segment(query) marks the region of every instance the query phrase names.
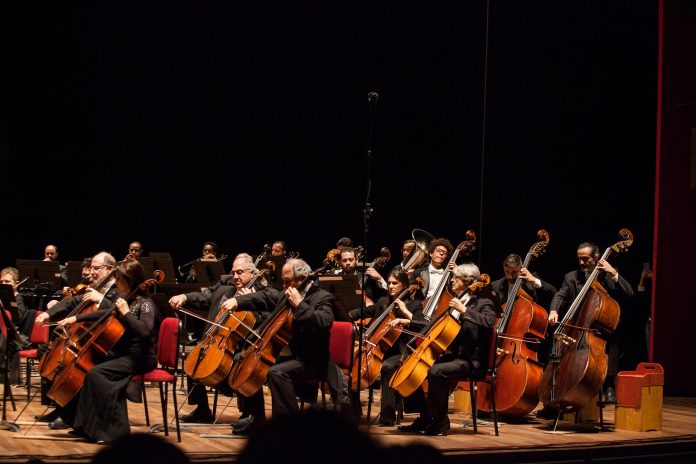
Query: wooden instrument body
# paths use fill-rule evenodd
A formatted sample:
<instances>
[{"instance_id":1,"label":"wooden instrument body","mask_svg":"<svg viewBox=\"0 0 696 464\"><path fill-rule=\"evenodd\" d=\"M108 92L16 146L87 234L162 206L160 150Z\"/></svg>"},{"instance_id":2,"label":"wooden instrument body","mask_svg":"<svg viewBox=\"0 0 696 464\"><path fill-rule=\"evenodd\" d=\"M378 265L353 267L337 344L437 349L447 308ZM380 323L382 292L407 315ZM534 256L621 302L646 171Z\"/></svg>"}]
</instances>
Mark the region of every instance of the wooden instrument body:
<instances>
[{"instance_id":1,"label":"wooden instrument body","mask_svg":"<svg viewBox=\"0 0 696 464\"><path fill-rule=\"evenodd\" d=\"M352 390L356 392L368 388L379 376L384 359L385 353L391 348L402 333L401 328L395 327L389 327L389 323L397 318L391 310L386 317L379 321L379 324L366 340L362 353L360 361L360 372L358 372L358 349L355 350L353 361L352 374ZM358 385L358 377L360 377L360 385Z\"/></svg>"},{"instance_id":2,"label":"wooden instrument body","mask_svg":"<svg viewBox=\"0 0 696 464\"><path fill-rule=\"evenodd\" d=\"M240 311L234 312L234 318L228 311L220 310L214 322L226 327L228 331L214 325L207 331L206 335L194 348L188 355L184 363L184 371L186 375L205 386L216 386L228 376L232 367L234 350L241 339L248 335L256 320L251 311Z\"/></svg>"},{"instance_id":3,"label":"wooden instrument body","mask_svg":"<svg viewBox=\"0 0 696 464\"><path fill-rule=\"evenodd\" d=\"M448 311L441 315L439 319L435 320L418 346L403 362L399 369L395 372L390 381L389 386L396 391L403 397L407 397L414 393L425 381L429 370L442 353L444 353L452 342L457 336L461 328L459 321Z\"/></svg>"},{"instance_id":4,"label":"wooden instrument body","mask_svg":"<svg viewBox=\"0 0 696 464\"><path fill-rule=\"evenodd\" d=\"M261 388L267 377L270 367L274 365L281 351L290 341L293 335L292 323L293 319L291 307L287 305L267 322L260 334L260 339L242 351L239 361L234 364L228 377L228 384L235 391L249 397L253 395Z\"/></svg>"},{"instance_id":5,"label":"wooden instrument body","mask_svg":"<svg viewBox=\"0 0 696 464\"><path fill-rule=\"evenodd\" d=\"M571 340L567 343L563 343L558 340L554 340L556 362L552 359L544 370L539 389L539 399L544 403L560 409L580 408L599 392L606 377L609 358L605 352L607 340L619 324L620 310L618 303L607 292L595 279L592 284L580 309L570 320L565 333Z\"/></svg>"},{"instance_id":6,"label":"wooden instrument body","mask_svg":"<svg viewBox=\"0 0 696 464\"><path fill-rule=\"evenodd\" d=\"M538 391L544 367L538 362L538 343L533 342L543 340L548 324L548 312L538 304L521 288L514 303L510 319L501 336L497 338L496 375L494 395L495 394L496 413L513 417L522 417L532 412L539 403ZM490 393L490 384L482 383L478 386L477 405L481 411L491 412Z\"/></svg>"}]
</instances>

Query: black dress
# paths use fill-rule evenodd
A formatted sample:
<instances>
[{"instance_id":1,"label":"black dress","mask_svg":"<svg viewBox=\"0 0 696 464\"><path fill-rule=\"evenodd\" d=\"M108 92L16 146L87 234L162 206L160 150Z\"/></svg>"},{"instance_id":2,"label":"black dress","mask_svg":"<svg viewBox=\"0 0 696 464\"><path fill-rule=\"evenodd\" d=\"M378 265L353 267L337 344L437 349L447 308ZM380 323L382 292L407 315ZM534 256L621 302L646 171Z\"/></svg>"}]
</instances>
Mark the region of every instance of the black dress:
<instances>
[{"instance_id":1,"label":"black dress","mask_svg":"<svg viewBox=\"0 0 696 464\"><path fill-rule=\"evenodd\" d=\"M76 398L67 405L62 418L77 431L82 432L95 441L111 442L130 433L126 399L126 389L133 375L144 373L156 366L155 349L159 318L157 308L152 299L139 297L130 306L130 312L123 317L115 310L118 317L125 327L125 332L103 362L88 371L82 388ZM78 322L97 319L107 311L101 310L78 316Z\"/></svg>"}]
</instances>

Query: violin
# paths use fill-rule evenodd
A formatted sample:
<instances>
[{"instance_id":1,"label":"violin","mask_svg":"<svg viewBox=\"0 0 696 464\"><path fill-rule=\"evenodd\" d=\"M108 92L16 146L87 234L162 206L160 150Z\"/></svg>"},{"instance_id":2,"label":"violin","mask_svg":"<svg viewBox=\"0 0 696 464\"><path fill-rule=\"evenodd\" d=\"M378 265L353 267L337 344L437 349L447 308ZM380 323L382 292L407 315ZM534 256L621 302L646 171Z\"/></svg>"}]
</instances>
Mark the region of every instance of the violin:
<instances>
[{"instance_id":1,"label":"violin","mask_svg":"<svg viewBox=\"0 0 696 464\"><path fill-rule=\"evenodd\" d=\"M75 323L77 336L70 339L61 364L57 370L47 396L64 408L77 394L82 387L87 373L95 365L115 346L125 332L125 328L115 315L115 307L106 313L88 327L82 323ZM161 270L155 270L153 278L147 279L128 295L125 299L128 303L138 290L143 291L150 287L163 282L165 275Z\"/></svg>"},{"instance_id":2,"label":"violin","mask_svg":"<svg viewBox=\"0 0 696 464\"><path fill-rule=\"evenodd\" d=\"M231 312L221 309L216 316L215 320L211 321L196 315L200 319L205 320L211 325L200 341L187 356L184 365L185 374L205 386L216 386L228 375L232 367L234 351L239 342L253 332L253 327L256 321L255 317L251 311L241 311ZM260 277L269 273L269 268L257 271L253 278L246 284L245 288L252 289ZM187 314L193 314L183 310Z\"/></svg>"},{"instance_id":3,"label":"violin","mask_svg":"<svg viewBox=\"0 0 696 464\"><path fill-rule=\"evenodd\" d=\"M396 391L403 397L410 396L421 386L426 379L429 370L434 364L442 353L444 353L457 336L461 328L461 324L459 320L460 313L449 306L448 310L443 312L427 326L421 332L417 337L422 341L403 361L399 368L390 379L389 386ZM468 286L459 300L463 301L469 298L468 294L475 294L490 283L490 277L486 274L481 274L479 280Z\"/></svg>"},{"instance_id":4,"label":"violin","mask_svg":"<svg viewBox=\"0 0 696 464\"><path fill-rule=\"evenodd\" d=\"M378 378L384 359L384 355L404 331L402 327L390 327L389 323L396 319L395 311L396 305L396 300L403 300L408 294L411 298L423 284L423 280L419 278L418 281L401 292L382 314L372 321L362 337L362 349L356 349L354 353L352 373L352 390L357 392L367 388Z\"/></svg>"},{"instance_id":5,"label":"violin","mask_svg":"<svg viewBox=\"0 0 696 464\"><path fill-rule=\"evenodd\" d=\"M496 412L509 417L523 417L532 412L538 404L538 390L542 375L543 367L538 360L538 348L545 335L548 324L548 313L544 308L535 303L534 299L522 288L523 278L518 276L508 294L503 315L496 323L496 377L494 393ZM530 247L521 268L528 268L532 258L543 254L549 242L549 233L544 229L537 231L537 237L541 240ZM481 382L478 387L477 404L479 409L489 413L492 409L490 398L490 384Z\"/></svg>"},{"instance_id":6,"label":"violin","mask_svg":"<svg viewBox=\"0 0 696 464\"><path fill-rule=\"evenodd\" d=\"M568 409L580 409L600 391L606 377L608 365L608 356L605 352L607 341L618 325L620 316L620 306L597 280L600 269L596 266L581 289L554 333L554 342L549 362L544 370L539 388L539 398L545 405L549 405L559 410ZM633 242L633 233L625 228L618 231L622 240L607 248L599 260L607 260L611 254L625 252Z\"/></svg>"},{"instance_id":7,"label":"violin","mask_svg":"<svg viewBox=\"0 0 696 464\"><path fill-rule=\"evenodd\" d=\"M54 379L56 371L63 363L66 354L68 346L74 344L74 340L81 328L81 324L74 324L64 330L53 330L54 337L49 343L49 348L42 357L39 363L39 372L41 377L50 381ZM68 315L67 317L80 315L95 311L99 305L83 298ZM106 284L111 281L116 270L114 269L92 287L99 292L104 293ZM87 287L80 289L83 294Z\"/></svg>"}]
</instances>

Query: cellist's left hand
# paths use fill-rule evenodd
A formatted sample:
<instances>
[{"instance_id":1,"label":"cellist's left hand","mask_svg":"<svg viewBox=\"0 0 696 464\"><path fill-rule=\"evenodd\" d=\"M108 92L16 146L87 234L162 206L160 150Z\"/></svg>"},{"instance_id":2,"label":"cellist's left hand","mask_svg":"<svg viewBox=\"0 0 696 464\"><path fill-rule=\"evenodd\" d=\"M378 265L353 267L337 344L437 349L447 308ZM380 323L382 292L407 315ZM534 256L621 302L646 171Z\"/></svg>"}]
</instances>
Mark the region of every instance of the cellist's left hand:
<instances>
[{"instance_id":1,"label":"cellist's left hand","mask_svg":"<svg viewBox=\"0 0 696 464\"><path fill-rule=\"evenodd\" d=\"M528 270L528 269L524 267L520 269L519 276L523 279L533 284L535 283L536 279Z\"/></svg>"},{"instance_id":2,"label":"cellist's left hand","mask_svg":"<svg viewBox=\"0 0 696 464\"><path fill-rule=\"evenodd\" d=\"M303 298L302 296L296 288L292 287L288 287L285 291L286 295L288 296L288 300L293 307L293 308L297 308L300 303L302 302Z\"/></svg>"},{"instance_id":3,"label":"cellist's left hand","mask_svg":"<svg viewBox=\"0 0 696 464\"><path fill-rule=\"evenodd\" d=\"M122 316L124 316L130 311L128 303L122 298L118 298L115 303L117 309Z\"/></svg>"}]
</instances>

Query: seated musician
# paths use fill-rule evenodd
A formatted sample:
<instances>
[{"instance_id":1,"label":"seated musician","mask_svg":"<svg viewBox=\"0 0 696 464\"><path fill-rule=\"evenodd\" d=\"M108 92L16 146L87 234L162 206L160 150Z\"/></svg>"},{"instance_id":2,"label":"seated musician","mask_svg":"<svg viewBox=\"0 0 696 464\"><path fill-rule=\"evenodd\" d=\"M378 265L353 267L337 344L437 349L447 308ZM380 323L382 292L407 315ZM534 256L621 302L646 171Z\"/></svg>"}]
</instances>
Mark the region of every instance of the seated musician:
<instances>
[{"instance_id":1,"label":"seated musician","mask_svg":"<svg viewBox=\"0 0 696 464\"><path fill-rule=\"evenodd\" d=\"M13 315L13 321L16 327L23 336L30 337L36 315L36 310L30 310L26 305L21 294L18 292L19 276L18 268L10 267L5 267L0 272L0 283L12 286L16 305L16 313L14 308L7 308Z\"/></svg>"},{"instance_id":2,"label":"seated musician","mask_svg":"<svg viewBox=\"0 0 696 464\"><path fill-rule=\"evenodd\" d=\"M421 299L427 299L434 293L445 273L449 258L452 254L454 250L452 243L447 239L443 238L438 238L431 241L428 250L430 259L423 262L423 264L414 270L411 280L413 282L416 278L421 277L424 283L421 289Z\"/></svg>"},{"instance_id":3,"label":"seated musician","mask_svg":"<svg viewBox=\"0 0 696 464\"><path fill-rule=\"evenodd\" d=\"M229 299L221 306L228 311L249 308L256 311L269 311L289 305L293 314L292 326L294 334L289 343L291 354L286 360L270 367L267 380L272 396L272 412L273 416L298 412L299 409L295 387L308 379L325 378L334 397L336 404L343 409L349 403L348 386L339 367L331 359L329 349L330 330L334 321L334 296L315 285L311 286L303 297L296 287L312 272L310 266L302 259L289 259L283 267L282 274L285 287L284 291L275 293L267 292L257 292Z\"/></svg>"},{"instance_id":4,"label":"seated musician","mask_svg":"<svg viewBox=\"0 0 696 464\"><path fill-rule=\"evenodd\" d=\"M387 280L388 290L388 296L380 297L374 305L366 306L364 316L369 318L373 321L383 313L391 304L395 303L394 312L396 318L389 322L389 327L401 327L408 326L410 331L419 331L425 322L422 317L422 301L407 298L403 301L396 298L409 287L408 274L398 265L390 273ZM385 352L380 372L380 382L381 400L379 422L380 426L393 426L396 420L397 397L395 392L389 385L389 381L400 365L402 354L406 348L406 343L412 336L402 333L392 346ZM360 319L360 308L348 313L353 321ZM354 396L353 401L359 405L359 399Z\"/></svg>"},{"instance_id":5,"label":"seated musician","mask_svg":"<svg viewBox=\"0 0 696 464\"><path fill-rule=\"evenodd\" d=\"M93 288L86 288L84 293L58 301L49 302L47 311L36 317L36 324L43 324L49 321L57 321L66 317L83 301L97 304L97 309L111 309L119 295L114 279L110 278L99 291ZM90 279L93 284L100 282L110 274L116 265L116 260L112 255L106 252L100 252L91 258L90 273ZM36 420L42 422L49 422L49 427L53 429L63 429L69 427L61 418L62 408L58 406L54 410L47 414L36 416ZM50 381L42 378L42 404L48 404L49 400L45 396L51 385ZM50 344L38 346L38 354L39 360L50 348Z\"/></svg>"},{"instance_id":6,"label":"seated musician","mask_svg":"<svg viewBox=\"0 0 696 464\"><path fill-rule=\"evenodd\" d=\"M369 301L375 302L379 297L386 296L387 292L386 283L380 274L373 268L373 267L369 267L364 273L367 278L365 280L365 294ZM344 275L356 275L359 283L361 286L363 281L363 273L357 270L358 259L355 248L346 247L340 253L340 261L341 269L339 274Z\"/></svg>"},{"instance_id":7,"label":"seated musician","mask_svg":"<svg viewBox=\"0 0 696 464\"><path fill-rule=\"evenodd\" d=\"M597 277L597 281L607 290L608 294L620 304L628 298L632 297L634 292L629 282L618 274L618 270L605 260L601 259L599 248L596 244L589 242L582 242L577 249L578 269L565 274L561 287L553 298L549 310L549 325L556 325L565 315L569 307L575 300L586 281L596 267L602 271ZM606 351L609 355L607 375L604 383L603 390L607 400L615 401L614 384L614 378L618 372L618 344L612 335L607 342Z\"/></svg>"},{"instance_id":8,"label":"seated musician","mask_svg":"<svg viewBox=\"0 0 696 464\"><path fill-rule=\"evenodd\" d=\"M220 282L215 286L200 292L192 292L173 296L169 301L173 308L185 307L192 309L208 309L207 320L215 320L220 312L220 304L227 299L265 289L257 280L252 288L246 288L257 271L252 258L248 253L238 254L232 264L231 280L225 285ZM198 383L194 384L193 379L188 378L189 395L188 400L189 404L197 406L192 412L181 417L183 422L196 423L210 423L214 420L209 404L205 386ZM238 395L238 406L242 416L232 424L235 431L241 430L245 427L248 428L255 417L260 421L265 419L263 392L259 393L249 398ZM231 395L226 378L218 386L223 393ZM255 313L257 327L264 320L267 314ZM204 332L211 328L210 324L206 324ZM270 287L268 291L275 292Z\"/></svg>"},{"instance_id":9,"label":"seated musician","mask_svg":"<svg viewBox=\"0 0 696 464\"><path fill-rule=\"evenodd\" d=\"M504 277L491 282L491 287L500 303L499 307L506 303L508 296L508 291L515 283L519 275L523 281L522 287L525 292L534 299L535 302L541 306L547 308L557 289L552 285L540 279L536 273L532 273L526 268L522 267L523 262L521 257L516 254L509 254L503 262Z\"/></svg>"},{"instance_id":10,"label":"seated musician","mask_svg":"<svg viewBox=\"0 0 696 464\"><path fill-rule=\"evenodd\" d=\"M159 317L157 306L150 297L147 288L140 288L141 284L146 281L142 265L137 261L131 260L118 263L114 274L116 285L120 296L115 302L115 309L99 309L95 311L65 318L57 324L63 327L79 322L99 320L107 314L113 312L126 330L113 348L108 352L105 359L87 371L82 387L74 399L65 406L62 413L64 420L73 427L72 435L82 437L97 443L109 443L130 433L130 428L125 393L133 375L141 374L157 366L155 355Z\"/></svg>"},{"instance_id":11,"label":"seated musician","mask_svg":"<svg viewBox=\"0 0 696 464\"><path fill-rule=\"evenodd\" d=\"M491 331L495 323L496 312L492 299L467 293L465 289L481 277L477 265L465 262L454 269L451 284L451 288L455 296L451 301L449 306L457 311L461 328L455 338L444 353L434 363L427 374L428 388L427 401L423 401L423 388L419 388L414 394L420 396L420 415L412 424L398 427L400 431L420 433L433 436L446 435L449 429L448 402L451 389L459 379L468 377L472 372L480 367L481 361L486 355L491 336Z\"/></svg>"}]
</instances>

